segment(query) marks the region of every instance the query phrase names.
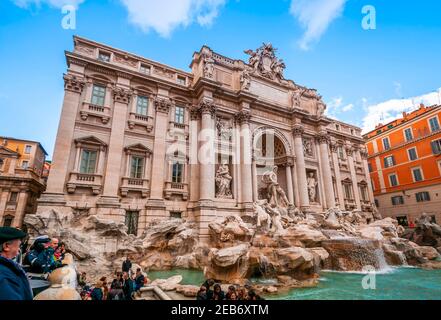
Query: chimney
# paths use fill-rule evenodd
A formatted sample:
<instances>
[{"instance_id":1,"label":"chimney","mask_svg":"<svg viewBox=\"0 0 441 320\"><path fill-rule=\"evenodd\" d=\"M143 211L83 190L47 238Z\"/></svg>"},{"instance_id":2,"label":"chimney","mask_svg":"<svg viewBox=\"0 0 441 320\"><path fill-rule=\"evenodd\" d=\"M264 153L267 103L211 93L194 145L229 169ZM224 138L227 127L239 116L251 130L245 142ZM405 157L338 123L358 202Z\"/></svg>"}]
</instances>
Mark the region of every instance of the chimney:
<instances>
[{"instance_id":1,"label":"chimney","mask_svg":"<svg viewBox=\"0 0 441 320\"><path fill-rule=\"evenodd\" d=\"M420 103L420 109L426 108L424 107L426 106L422 103Z\"/></svg>"}]
</instances>

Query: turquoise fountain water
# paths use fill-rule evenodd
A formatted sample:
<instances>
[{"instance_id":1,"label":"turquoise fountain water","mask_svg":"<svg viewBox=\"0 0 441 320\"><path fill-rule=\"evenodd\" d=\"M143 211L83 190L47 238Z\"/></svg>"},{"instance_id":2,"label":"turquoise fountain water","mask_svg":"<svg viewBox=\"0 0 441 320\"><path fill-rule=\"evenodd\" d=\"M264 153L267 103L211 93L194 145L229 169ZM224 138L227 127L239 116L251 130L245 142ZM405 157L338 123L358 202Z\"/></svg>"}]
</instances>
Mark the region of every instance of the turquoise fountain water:
<instances>
[{"instance_id":1,"label":"turquoise fountain water","mask_svg":"<svg viewBox=\"0 0 441 320\"><path fill-rule=\"evenodd\" d=\"M375 275L376 283L376 290L362 288L362 279L367 275L359 273L329 272L322 272L318 286L313 288L294 289L285 294L274 295L265 297L269 299L304 300L407 300L411 299L424 300L441 300L441 270L424 270L416 268L392 268L387 271ZM179 274L183 276L182 284L188 284L201 285L205 280L202 272L198 271L184 270L177 269L168 271L157 271L148 273L150 279L165 278Z\"/></svg>"}]
</instances>

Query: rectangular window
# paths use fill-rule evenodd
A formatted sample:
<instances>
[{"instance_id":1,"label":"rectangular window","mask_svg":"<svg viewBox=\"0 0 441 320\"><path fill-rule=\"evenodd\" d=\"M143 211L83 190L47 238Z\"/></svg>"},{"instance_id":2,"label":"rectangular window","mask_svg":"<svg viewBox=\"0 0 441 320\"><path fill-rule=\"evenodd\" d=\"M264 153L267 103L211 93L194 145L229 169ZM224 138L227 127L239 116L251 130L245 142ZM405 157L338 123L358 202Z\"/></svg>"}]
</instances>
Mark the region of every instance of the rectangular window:
<instances>
[{"instance_id":1,"label":"rectangular window","mask_svg":"<svg viewBox=\"0 0 441 320\"><path fill-rule=\"evenodd\" d=\"M395 163L394 156L389 156L384 158L384 164L385 168L391 167L391 166L395 165Z\"/></svg>"},{"instance_id":2,"label":"rectangular window","mask_svg":"<svg viewBox=\"0 0 441 320\"><path fill-rule=\"evenodd\" d=\"M92 93L91 104L100 106L104 106L105 100L106 88L103 86L97 85L93 85L93 89Z\"/></svg>"},{"instance_id":3,"label":"rectangular window","mask_svg":"<svg viewBox=\"0 0 441 320\"><path fill-rule=\"evenodd\" d=\"M408 128L404 130L405 140L407 141L411 141L413 139L412 130L411 128Z\"/></svg>"},{"instance_id":4,"label":"rectangular window","mask_svg":"<svg viewBox=\"0 0 441 320\"><path fill-rule=\"evenodd\" d=\"M80 173L87 174L91 174L95 173L97 156L97 151L89 150L83 150L82 152L80 168Z\"/></svg>"},{"instance_id":5,"label":"rectangular window","mask_svg":"<svg viewBox=\"0 0 441 320\"><path fill-rule=\"evenodd\" d=\"M177 83L181 85L185 85L186 83L186 79L185 77L177 76Z\"/></svg>"},{"instance_id":6,"label":"rectangular window","mask_svg":"<svg viewBox=\"0 0 441 320\"><path fill-rule=\"evenodd\" d=\"M110 54L105 52L100 51L98 56L98 60L105 62L109 62L110 60Z\"/></svg>"},{"instance_id":7,"label":"rectangular window","mask_svg":"<svg viewBox=\"0 0 441 320\"><path fill-rule=\"evenodd\" d=\"M360 188L361 199L362 201L366 201L368 200L367 191L367 187L365 185L361 185Z\"/></svg>"},{"instance_id":8,"label":"rectangular window","mask_svg":"<svg viewBox=\"0 0 441 320\"><path fill-rule=\"evenodd\" d=\"M142 64L141 64L140 68L140 72L146 74L150 74L150 66L149 66Z\"/></svg>"},{"instance_id":9,"label":"rectangular window","mask_svg":"<svg viewBox=\"0 0 441 320\"><path fill-rule=\"evenodd\" d=\"M398 186L398 180L396 174L393 174L389 175L390 184L392 187L397 186Z\"/></svg>"},{"instance_id":10,"label":"rectangular window","mask_svg":"<svg viewBox=\"0 0 441 320\"><path fill-rule=\"evenodd\" d=\"M430 201L430 197L429 192L420 192L415 194L416 196L416 201L419 202Z\"/></svg>"},{"instance_id":11,"label":"rectangular window","mask_svg":"<svg viewBox=\"0 0 441 320\"><path fill-rule=\"evenodd\" d=\"M177 106L176 108L175 106L175 123L182 124L184 124L184 108L182 107Z\"/></svg>"},{"instance_id":12,"label":"rectangular window","mask_svg":"<svg viewBox=\"0 0 441 320\"><path fill-rule=\"evenodd\" d=\"M376 198L374 201L376 207L378 208L379 206L379 202Z\"/></svg>"},{"instance_id":13,"label":"rectangular window","mask_svg":"<svg viewBox=\"0 0 441 320\"><path fill-rule=\"evenodd\" d=\"M4 159L0 158L0 171L3 167L4 162L5 163Z\"/></svg>"},{"instance_id":14,"label":"rectangular window","mask_svg":"<svg viewBox=\"0 0 441 320\"><path fill-rule=\"evenodd\" d=\"M389 138L387 137L382 139L383 143L383 146L384 150L388 150L390 149L390 145Z\"/></svg>"},{"instance_id":15,"label":"rectangular window","mask_svg":"<svg viewBox=\"0 0 441 320\"><path fill-rule=\"evenodd\" d=\"M422 172L420 168L415 168L413 169L412 170L412 171L415 183L416 182L418 182L423 180Z\"/></svg>"},{"instance_id":16,"label":"rectangular window","mask_svg":"<svg viewBox=\"0 0 441 320\"><path fill-rule=\"evenodd\" d=\"M11 192L10 196L9 201L10 202L14 203L17 202L18 194L18 192Z\"/></svg>"},{"instance_id":17,"label":"rectangular window","mask_svg":"<svg viewBox=\"0 0 441 320\"><path fill-rule=\"evenodd\" d=\"M345 198L345 199L350 200L352 199L352 185L348 184L344 184Z\"/></svg>"},{"instance_id":18,"label":"rectangular window","mask_svg":"<svg viewBox=\"0 0 441 320\"><path fill-rule=\"evenodd\" d=\"M137 114L147 116L148 112L148 97L144 96L138 96L137 101L137 105L136 112Z\"/></svg>"},{"instance_id":19,"label":"rectangular window","mask_svg":"<svg viewBox=\"0 0 441 320\"><path fill-rule=\"evenodd\" d=\"M14 218L11 216L5 216L4 219L3 226L6 227L11 227L12 223Z\"/></svg>"},{"instance_id":20,"label":"rectangular window","mask_svg":"<svg viewBox=\"0 0 441 320\"><path fill-rule=\"evenodd\" d=\"M440 125L439 124L438 119L439 118L435 117L430 119L429 120L430 127L432 132L437 131L440 129Z\"/></svg>"},{"instance_id":21,"label":"rectangular window","mask_svg":"<svg viewBox=\"0 0 441 320\"><path fill-rule=\"evenodd\" d=\"M372 172L372 167L371 163L368 163L368 171L371 172Z\"/></svg>"},{"instance_id":22,"label":"rectangular window","mask_svg":"<svg viewBox=\"0 0 441 320\"><path fill-rule=\"evenodd\" d=\"M441 154L441 139L437 139L439 140L432 141L431 144L432 150L435 155L437 155Z\"/></svg>"},{"instance_id":23,"label":"rectangular window","mask_svg":"<svg viewBox=\"0 0 441 320\"><path fill-rule=\"evenodd\" d=\"M26 154L30 154L32 149L32 146L31 145L27 145L26 144L24 153Z\"/></svg>"},{"instance_id":24,"label":"rectangular window","mask_svg":"<svg viewBox=\"0 0 441 320\"><path fill-rule=\"evenodd\" d=\"M396 218L398 222L398 224L404 227L408 227L408 221L407 216L397 216Z\"/></svg>"},{"instance_id":25,"label":"rectangular window","mask_svg":"<svg viewBox=\"0 0 441 320\"><path fill-rule=\"evenodd\" d=\"M344 160L344 151L342 146L339 146L338 149L338 157L343 160Z\"/></svg>"},{"instance_id":26,"label":"rectangular window","mask_svg":"<svg viewBox=\"0 0 441 320\"><path fill-rule=\"evenodd\" d=\"M408 156L410 161L413 161L417 159L416 147L413 148L409 149L408 150Z\"/></svg>"},{"instance_id":27,"label":"rectangular window","mask_svg":"<svg viewBox=\"0 0 441 320\"><path fill-rule=\"evenodd\" d=\"M170 217L174 219L181 219L182 217L182 212L178 211L170 211Z\"/></svg>"},{"instance_id":28,"label":"rectangular window","mask_svg":"<svg viewBox=\"0 0 441 320\"><path fill-rule=\"evenodd\" d=\"M184 166L183 164L178 162L174 162L172 168L172 182L177 183L182 183L183 181L183 172Z\"/></svg>"},{"instance_id":29,"label":"rectangular window","mask_svg":"<svg viewBox=\"0 0 441 320\"><path fill-rule=\"evenodd\" d=\"M126 211L125 221L125 225L126 225L128 229L127 232L129 234L137 235L138 224L139 212L135 211Z\"/></svg>"},{"instance_id":30,"label":"rectangular window","mask_svg":"<svg viewBox=\"0 0 441 320\"><path fill-rule=\"evenodd\" d=\"M404 200L403 196L395 196L391 198L392 202L392 205L400 205L404 204Z\"/></svg>"},{"instance_id":31,"label":"rectangular window","mask_svg":"<svg viewBox=\"0 0 441 320\"><path fill-rule=\"evenodd\" d=\"M28 169L29 163L29 161L22 161L22 169Z\"/></svg>"},{"instance_id":32,"label":"rectangular window","mask_svg":"<svg viewBox=\"0 0 441 320\"><path fill-rule=\"evenodd\" d=\"M139 179L143 178L144 166L144 158L140 157L132 156L131 159L131 166L130 177L133 178Z\"/></svg>"}]
</instances>

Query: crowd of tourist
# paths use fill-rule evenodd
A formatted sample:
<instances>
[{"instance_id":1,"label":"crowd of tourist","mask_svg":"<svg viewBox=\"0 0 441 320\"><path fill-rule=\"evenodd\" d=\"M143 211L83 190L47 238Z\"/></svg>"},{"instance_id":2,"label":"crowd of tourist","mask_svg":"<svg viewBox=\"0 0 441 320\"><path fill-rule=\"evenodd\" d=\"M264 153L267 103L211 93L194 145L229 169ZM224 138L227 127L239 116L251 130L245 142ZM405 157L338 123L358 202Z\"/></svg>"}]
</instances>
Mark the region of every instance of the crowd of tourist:
<instances>
[{"instance_id":1,"label":"crowd of tourist","mask_svg":"<svg viewBox=\"0 0 441 320\"><path fill-rule=\"evenodd\" d=\"M78 283L81 289L81 293L80 293L82 300L133 300L136 294L140 294L140 289L148 283L148 278L143 274L141 269L137 268L135 273L132 269L132 264L128 257L123 261L121 271L115 271L115 276L111 283L107 282L107 277L101 277L93 286L88 284L86 271L79 274Z\"/></svg>"},{"instance_id":2,"label":"crowd of tourist","mask_svg":"<svg viewBox=\"0 0 441 320\"><path fill-rule=\"evenodd\" d=\"M202 285L198 291L196 299L199 300L243 300L265 300L257 294L249 285L240 286L230 285L226 294L222 289L221 284L217 283L212 279L207 279Z\"/></svg>"}]
</instances>

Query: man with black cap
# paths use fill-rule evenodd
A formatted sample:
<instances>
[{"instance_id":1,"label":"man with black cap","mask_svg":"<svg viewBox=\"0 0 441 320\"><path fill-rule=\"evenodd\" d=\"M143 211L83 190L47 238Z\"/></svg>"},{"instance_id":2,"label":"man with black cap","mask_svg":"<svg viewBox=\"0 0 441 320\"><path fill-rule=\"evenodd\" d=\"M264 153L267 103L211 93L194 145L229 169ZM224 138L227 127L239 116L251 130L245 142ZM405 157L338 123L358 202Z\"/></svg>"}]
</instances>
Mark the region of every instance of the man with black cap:
<instances>
[{"instance_id":1,"label":"man with black cap","mask_svg":"<svg viewBox=\"0 0 441 320\"><path fill-rule=\"evenodd\" d=\"M26 237L27 234L15 228L9 227L0 227L0 300L33 300L33 295L30 284L25 272L20 265L12 260L18 255L22 239Z\"/></svg>"}]
</instances>

